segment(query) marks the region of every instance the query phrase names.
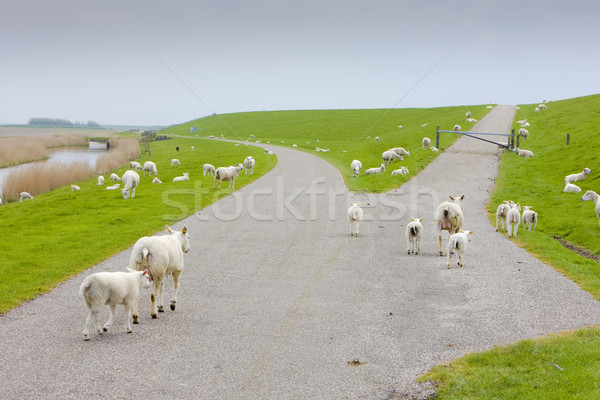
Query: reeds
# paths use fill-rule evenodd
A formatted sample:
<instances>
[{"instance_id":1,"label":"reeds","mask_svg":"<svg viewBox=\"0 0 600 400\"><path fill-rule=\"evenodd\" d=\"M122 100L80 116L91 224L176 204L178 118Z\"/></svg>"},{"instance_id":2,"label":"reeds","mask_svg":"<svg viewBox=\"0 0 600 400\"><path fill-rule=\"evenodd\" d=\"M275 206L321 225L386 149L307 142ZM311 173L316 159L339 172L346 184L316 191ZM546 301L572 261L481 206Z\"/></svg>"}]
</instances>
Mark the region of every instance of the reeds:
<instances>
[{"instance_id":1,"label":"reeds","mask_svg":"<svg viewBox=\"0 0 600 400\"><path fill-rule=\"evenodd\" d=\"M98 159L96 166L96 171L100 174L104 174L121 167L127 164L128 161L138 158L140 153L139 142L139 138L120 138L116 140L111 140L110 145L112 150Z\"/></svg>"},{"instance_id":2,"label":"reeds","mask_svg":"<svg viewBox=\"0 0 600 400\"><path fill-rule=\"evenodd\" d=\"M18 137L0 138L0 168L10 166L36 161L48 158L47 147L70 146L74 146L85 145L85 138L81 136L53 135L55 136L36 136Z\"/></svg>"}]
</instances>

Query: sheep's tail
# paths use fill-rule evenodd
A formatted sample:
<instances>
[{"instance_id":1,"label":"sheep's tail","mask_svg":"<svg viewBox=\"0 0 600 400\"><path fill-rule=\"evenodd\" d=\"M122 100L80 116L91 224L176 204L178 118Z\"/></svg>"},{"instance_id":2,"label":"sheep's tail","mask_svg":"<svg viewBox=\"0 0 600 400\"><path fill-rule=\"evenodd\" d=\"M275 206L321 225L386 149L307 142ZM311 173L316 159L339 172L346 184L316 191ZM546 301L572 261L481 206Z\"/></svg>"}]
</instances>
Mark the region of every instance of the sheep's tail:
<instances>
[{"instance_id":1,"label":"sheep's tail","mask_svg":"<svg viewBox=\"0 0 600 400\"><path fill-rule=\"evenodd\" d=\"M416 236L418 234L418 230L415 226L411 226L411 234L412 236Z\"/></svg>"},{"instance_id":2,"label":"sheep's tail","mask_svg":"<svg viewBox=\"0 0 600 400\"><path fill-rule=\"evenodd\" d=\"M142 252L142 261L141 263L143 267L148 267L149 262L151 257L151 255L148 249L148 248L145 247Z\"/></svg>"},{"instance_id":3,"label":"sheep's tail","mask_svg":"<svg viewBox=\"0 0 600 400\"><path fill-rule=\"evenodd\" d=\"M86 281L81 285L79 293L80 295L85 297L91 285L91 283L90 281Z\"/></svg>"},{"instance_id":4,"label":"sheep's tail","mask_svg":"<svg viewBox=\"0 0 600 400\"><path fill-rule=\"evenodd\" d=\"M446 219L449 215L449 212L447 208L445 210L444 208L443 215Z\"/></svg>"},{"instance_id":5,"label":"sheep's tail","mask_svg":"<svg viewBox=\"0 0 600 400\"><path fill-rule=\"evenodd\" d=\"M221 172L217 170L215 173L215 178L220 180L221 179L219 173Z\"/></svg>"}]
</instances>

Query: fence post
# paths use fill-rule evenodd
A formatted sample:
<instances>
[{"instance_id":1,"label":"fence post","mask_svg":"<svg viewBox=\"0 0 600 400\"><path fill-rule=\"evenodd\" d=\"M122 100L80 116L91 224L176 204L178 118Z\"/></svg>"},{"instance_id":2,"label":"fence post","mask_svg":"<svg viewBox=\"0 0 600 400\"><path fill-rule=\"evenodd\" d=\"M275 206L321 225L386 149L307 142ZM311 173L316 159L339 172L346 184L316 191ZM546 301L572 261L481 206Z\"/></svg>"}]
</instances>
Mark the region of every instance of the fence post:
<instances>
[{"instance_id":1,"label":"fence post","mask_svg":"<svg viewBox=\"0 0 600 400\"><path fill-rule=\"evenodd\" d=\"M513 129L512 128L511 133L510 142L511 140L510 149L513 150L514 148L514 136L515 130Z\"/></svg>"},{"instance_id":2,"label":"fence post","mask_svg":"<svg viewBox=\"0 0 600 400\"><path fill-rule=\"evenodd\" d=\"M570 133L567 133L566 136L566 144L569 145L570 143Z\"/></svg>"},{"instance_id":3,"label":"fence post","mask_svg":"<svg viewBox=\"0 0 600 400\"><path fill-rule=\"evenodd\" d=\"M520 146L520 135L517 135L516 138L517 138L517 142L516 147L519 148Z\"/></svg>"},{"instance_id":4,"label":"fence post","mask_svg":"<svg viewBox=\"0 0 600 400\"><path fill-rule=\"evenodd\" d=\"M439 135L440 126L437 126L436 133L436 148L440 149L439 141L440 133Z\"/></svg>"}]
</instances>

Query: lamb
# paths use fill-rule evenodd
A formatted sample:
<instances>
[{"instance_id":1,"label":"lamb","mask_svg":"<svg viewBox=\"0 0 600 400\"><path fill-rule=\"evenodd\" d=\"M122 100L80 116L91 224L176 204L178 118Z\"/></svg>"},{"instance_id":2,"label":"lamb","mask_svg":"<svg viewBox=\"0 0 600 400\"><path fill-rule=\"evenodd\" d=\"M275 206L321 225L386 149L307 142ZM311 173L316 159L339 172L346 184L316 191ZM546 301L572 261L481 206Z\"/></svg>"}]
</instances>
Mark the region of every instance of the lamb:
<instances>
[{"instance_id":1,"label":"lamb","mask_svg":"<svg viewBox=\"0 0 600 400\"><path fill-rule=\"evenodd\" d=\"M103 186L105 181L104 177L102 175L98 177L97 181L97 185L99 186Z\"/></svg>"},{"instance_id":2,"label":"lamb","mask_svg":"<svg viewBox=\"0 0 600 400\"><path fill-rule=\"evenodd\" d=\"M211 164L204 164L203 167L203 176L205 176L208 174L209 176L215 174L215 167Z\"/></svg>"},{"instance_id":3,"label":"lamb","mask_svg":"<svg viewBox=\"0 0 600 400\"><path fill-rule=\"evenodd\" d=\"M507 237L516 237L520 221L521 216L520 215L521 207L519 203L513 203L507 214Z\"/></svg>"},{"instance_id":4,"label":"lamb","mask_svg":"<svg viewBox=\"0 0 600 400\"><path fill-rule=\"evenodd\" d=\"M529 127L530 125L530 123L529 122L525 122L525 123L520 126L523 127Z\"/></svg>"},{"instance_id":5,"label":"lamb","mask_svg":"<svg viewBox=\"0 0 600 400\"><path fill-rule=\"evenodd\" d=\"M378 142L380 139L377 135L375 138L375 142L376 140Z\"/></svg>"},{"instance_id":6,"label":"lamb","mask_svg":"<svg viewBox=\"0 0 600 400\"><path fill-rule=\"evenodd\" d=\"M113 182L120 182L121 180L117 174L113 173L110 176L110 180Z\"/></svg>"},{"instance_id":7,"label":"lamb","mask_svg":"<svg viewBox=\"0 0 600 400\"><path fill-rule=\"evenodd\" d=\"M516 147L515 151L519 156L526 157L526 158L535 156L534 155L534 153L532 151L528 150L524 150L517 148Z\"/></svg>"},{"instance_id":8,"label":"lamb","mask_svg":"<svg viewBox=\"0 0 600 400\"><path fill-rule=\"evenodd\" d=\"M81 189L79 186L75 185L71 185L71 190L73 191L77 191Z\"/></svg>"},{"instance_id":9,"label":"lamb","mask_svg":"<svg viewBox=\"0 0 600 400\"><path fill-rule=\"evenodd\" d=\"M599 219L599 224L600 222L600 197L596 192L589 190L581 197L582 202L583 201L594 201L595 205L595 212Z\"/></svg>"},{"instance_id":10,"label":"lamb","mask_svg":"<svg viewBox=\"0 0 600 400\"><path fill-rule=\"evenodd\" d=\"M422 144L425 149L430 148L431 144L431 140L427 137L424 137L422 140Z\"/></svg>"},{"instance_id":11,"label":"lamb","mask_svg":"<svg viewBox=\"0 0 600 400\"><path fill-rule=\"evenodd\" d=\"M467 111L465 115L465 117L466 119L471 118L471 112L469 111Z\"/></svg>"},{"instance_id":12,"label":"lamb","mask_svg":"<svg viewBox=\"0 0 600 400\"><path fill-rule=\"evenodd\" d=\"M150 176L153 174L158 176L156 164L154 162L150 161L146 161L143 166L144 174L145 177L147 171L148 173L148 175Z\"/></svg>"},{"instance_id":13,"label":"lamb","mask_svg":"<svg viewBox=\"0 0 600 400\"><path fill-rule=\"evenodd\" d=\"M351 203L347 211L351 227L351 236L355 236L358 237L359 233L359 225L363 218L363 211L361 207L360 208L361 202L357 203Z\"/></svg>"},{"instance_id":14,"label":"lamb","mask_svg":"<svg viewBox=\"0 0 600 400\"><path fill-rule=\"evenodd\" d=\"M525 229L526 225L528 226L528 230L531 231L535 231L535 227L536 227L538 219L538 213L530 209L533 207L527 206L523 206L523 212L522 217L523 229Z\"/></svg>"},{"instance_id":15,"label":"lamb","mask_svg":"<svg viewBox=\"0 0 600 400\"><path fill-rule=\"evenodd\" d=\"M503 231L505 228L505 223L507 216L509 210L514 202L510 200L506 201L504 201L504 203L498 206L496 214L496 231L498 231L498 228L500 222L502 227Z\"/></svg>"},{"instance_id":16,"label":"lamb","mask_svg":"<svg viewBox=\"0 0 600 400\"><path fill-rule=\"evenodd\" d=\"M422 218L418 219L411 218L411 222L407 225L406 229L407 245L407 252L410 256L411 252L418 256L420 249L420 244L421 236L423 228L421 223L423 220Z\"/></svg>"},{"instance_id":17,"label":"lamb","mask_svg":"<svg viewBox=\"0 0 600 400\"><path fill-rule=\"evenodd\" d=\"M563 192L568 193L576 193L581 192L581 188L574 184L569 183L567 184L566 184L563 190Z\"/></svg>"},{"instance_id":18,"label":"lamb","mask_svg":"<svg viewBox=\"0 0 600 400\"><path fill-rule=\"evenodd\" d=\"M180 165L181 165L181 162L177 159L171 159L171 166Z\"/></svg>"},{"instance_id":19,"label":"lamb","mask_svg":"<svg viewBox=\"0 0 600 400\"><path fill-rule=\"evenodd\" d=\"M353 172L353 176L356 177L358 177L359 173L362 168L362 163L358 160L353 160L351 164L351 168Z\"/></svg>"},{"instance_id":20,"label":"lamb","mask_svg":"<svg viewBox=\"0 0 600 400\"><path fill-rule=\"evenodd\" d=\"M162 181L157 177L155 177L152 182L154 184L162 184Z\"/></svg>"},{"instance_id":21,"label":"lamb","mask_svg":"<svg viewBox=\"0 0 600 400\"><path fill-rule=\"evenodd\" d=\"M268 148L264 148L264 154L268 154L268 153L270 149Z\"/></svg>"},{"instance_id":22,"label":"lamb","mask_svg":"<svg viewBox=\"0 0 600 400\"><path fill-rule=\"evenodd\" d=\"M392 171L391 175L393 176L400 175L407 175L409 172L407 167L405 166L401 167L400 168L393 171Z\"/></svg>"},{"instance_id":23,"label":"lamb","mask_svg":"<svg viewBox=\"0 0 600 400\"><path fill-rule=\"evenodd\" d=\"M385 169L385 164L379 164L381 165L377 168L373 168L367 169L364 173L364 175L372 175L380 173L384 171Z\"/></svg>"},{"instance_id":24,"label":"lamb","mask_svg":"<svg viewBox=\"0 0 600 400\"><path fill-rule=\"evenodd\" d=\"M129 272L103 272L95 273L85 278L80 288L80 294L89 310L85 326L83 332L84 340L88 341L90 328L93 322L96 331L100 334L107 331L112 324L116 314L116 305L124 305L126 314L126 329L127 333L132 333L131 321L132 309L139 297L140 292L142 288L148 288L150 285L148 270L138 271L134 271L128 268ZM110 317L101 330L98 326L97 317L99 313L106 304L110 309Z\"/></svg>"},{"instance_id":25,"label":"lamb","mask_svg":"<svg viewBox=\"0 0 600 400\"><path fill-rule=\"evenodd\" d=\"M547 108L548 107L544 104L539 104L537 108L539 108L541 110L546 110Z\"/></svg>"},{"instance_id":26,"label":"lamb","mask_svg":"<svg viewBox=\"0 0 600 400\"><path fill-rule=\"evenodd\" d=\"M172 300L169 307L174 311L176 307L179 281L184 265L184 258L183 254L190 250L189 241L189 236L185 225L181 231L176 231L167 226L167 229L170 235L147 237L140 238L135 244L131 253L129 267L138 271L147 269L150 276L150 280L154 282L154 286L151 298L151 316L153 319L157 318L157 312L164 312L163 299L163 281L165 276L171 274L173 278L173 283L174 287ZM138 301L136 300L133 305L133 323L138 324Z\"/></svg>"},{"instance_id":27,"label":"lamb","mask_svg":"<svg viewBox=\"0 0 600 400\"><path fill-rule=\"evenodd\" d=\"M393 160L397 159L401 161L403 160L403 157L399 155L395 152L391 150L389 150L382 153L382 158L386 165L391 163Z\"/></svg>"},{"instance_id":28,"label":"lamb","mask_svg":"<svg viewBox=\"0 0 600 400\"><path fill-rule=\"evenodd\" d=\"M183 176L174 177L173 182L175 182L189 181L189 173L183 173Z\"/></svg>"},{"instance_id":29,"label":"lamb","mask_svg":"<svg viewBox=\"0 0 600 400\"><path fill-rule=\"evenodd\" d=\"M448 242L447 251L448 251L447 258L447 268L450 268L450 258L452 253L456 250L458 258L458 264L461 268L465 265L463 263L463 258L466 254L468 243L472 241L472 237L473 231L465 231L461 230L456 233L451 235Z\"/></svg>"},{"instance_id":30,"label":"lamb","mask_svg":"<svg viewBox=\"0 0 600 400\"><path fill-rule=\"evenodd\" d=\"M433 152L439 152L439 150L435 147L432 146L431 149Z\"/></svg>"},{"instance_id":31,"label":"lamb","mask_svg":"<svg viewBox=\"0 0 600 400\"><path fill-rule=\"evenodd\" d=\"M131 161L130 164L130 169L137 171L137 170L141 170L143 169L142 165L138 162L134 161Z\"/></svg>"},{"instance_id":32,"label":"lamb","mask_svg":"<svg viewBox=\"0 0 600 400\"><path fill-rule=\"evenodd\" d=\"M191 150L194 150L196 148L193 146L191 146Z\"/></svg>"},{"instance_id":33,"label":"lamb","mask_svg":"<svg viewBox=\"0 0 600 400\"><path fill-rule=\"evenodd\" d=\"M529 134L528 130L524 128L520 128L519 131L518 136L522 137L524 141L525 140L528 138L528 134Z\"/></svg>"},{"instance_id":34,"label":"lamb","mask_svg":"<svg viewBox=\"0 0 600 400\"><path fill-rule=\"evenodd\" d=\"M459 132L462 131L462 127L459 125L455 125L453 129L455 132Z\"/></svg>"},{"instance_id":35,"label":"lamb","mask_svg":"<svg viewBox=\"0 0 600 400\"><path fill-rule=\"evenodd\" d=\"M315 148L317 152L329 152L329 148L325 149L317 147Z\"/></svg>"},{"instance_id":36,"label":"lamb","mask_svg":"<svg viewBox=\"0 0 600 400\"><path fill-rule=\"evenodd\" d=\"M527 119L523 119L525 120L519 120L516 122L517 124L522 125L526 123L527 121Z\"/></svg>"},{"instance_id":37,"label":"lamb","mask_svg":"<svg viewBox=\"0 0 600 400\"><path fill-rule=\"evenodd\" d=\"M393 148L388 150L388 151L392 151L396 153L397 155L402 156L410 156L410 152L401 147L396 147L398 148Z\"/></svg>"},{"instance_id":38,"label":"lamb","mask_svg":"<svg viewBox=\"0 0 600 400\"><path fill-rule=\"evenodd\" d=\"M20 195L20 202L31 200L35 199L34 198L30 193L26 192L21 192Z\"/></svg>"},{"instance_id":39,"label":"lamb","mask_svg":"<svg viewBox=\"0 0 600 400\"><path fill-rule=\"evenodd\" d=\"M221 181L230 181L229 186L231 189L235 189L235 179L244 167L243 164L237 164L236 166L222 167L217 168L215 174L213 184L213 190L215 187L216 180L219 180L219 189L221 189Z\"/></svg>"},{"instance_id":40,"label":"lamb","mask_svg":"<svg viewBox=\"0 0 600 400\"><path fill-rule=\"evenodd\" d=\"M253 174L253 170L255 165L255 159L252 157L254 156L249 156L244 160L245 174Z\"/></svg>"},{"instance_id":41,"label":"lamb","mask_svg":"<svg viewBox=\"0 0 600 400\"><path fill-rule=\"evenodd\" d=\"M464 218L462 210L462 202L466 196L462 195L461 197L455 197L449 196L451 201L445 201L440 204L436 210L435 215L435 219L438 231L439 245L439 250L440 256L443 256L442 243L442 231L445 230L449 231L449 234L452 235L456 233L461 229L464 222Z\"/></svg>"},{"instance_id":42,"label":"lamb","mask_svg":"<svg viewBox=\"0 0 600 400\"><path fill-rule=\"evenodd\" d=\"M118 182L117 184L115 184L111 186L107 186L106 189L107 190L115 190L119 189L120 185Z\"/></svg>"},{"instance_id":43,"label":"lamb","mask_svg":"<svg viewBox=\"0 0 600 400\"><path fill-rule=\"evenodd\" d=\"M122 180L124 187L122 190L123 199L126 199L135 197L135 188L139 185L140 178L139 174L134 171L130 170L126 171L122 177Z\"/></svg>"},{"instance_id":44,"label":"lamb","mask_svg":"<svg viewBox=\"0 0 600 400\"><path fill-rule=\"evenodd\" d=\"M592 172L589 168L586 167L581 173L567 175L564 179L565 184L568 184L577 181L585 180L588 174Z\"/></svg>"}]
</instances>

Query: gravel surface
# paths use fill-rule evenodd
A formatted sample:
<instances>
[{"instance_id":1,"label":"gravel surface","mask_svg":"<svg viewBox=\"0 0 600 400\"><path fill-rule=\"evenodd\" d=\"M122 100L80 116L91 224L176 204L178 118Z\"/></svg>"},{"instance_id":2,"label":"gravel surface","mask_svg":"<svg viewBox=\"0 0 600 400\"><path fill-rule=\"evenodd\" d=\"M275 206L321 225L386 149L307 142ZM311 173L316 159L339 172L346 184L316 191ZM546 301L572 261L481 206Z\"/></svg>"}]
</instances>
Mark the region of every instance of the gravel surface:
<instances>
[{"instance_id":1,"label":"gravel surface","mask_svg":"<svg viewBox=\"0 0 600 400\"><path fill-rule=\"evenodd\" d=\"M500 154L496 146L463 137L422 172L400 188L383 195L349 194L338 171L316 156L288 149L275 148L280 162L270 173L203 211L175 225L189 227L192 249L185 257L186 265L181 280L177 310L161 313L156 321L150 318L149 290L144 292L140 301L140 323L131 335L125 332L123 307L110 332L83 341L82 333L87 311L77 291L83 279L92 272L123 269L128 262L130 250L120 253L42 296L0 317L0 336L2 399L142 398L147 399L383 399L424 398L432 389L415 383L415 379L437 363L518 340L600 323L600 304L578 286L509 241L488 222L485 209L497 172ZM450 195L464 195L465 227L475 231L463 268L446 268L446 258L438 256L438 244L433 215L438 204ZM499 106L477 124L473 131L509 132L515 107ZM407 255L404 230L410 216L424 218L424 235L420 255ZM349 201L361 201L366 215L358 238L351 237L346 212ZM165 302L171 300L172 280L167 278ZM99 317L101 325L109 318L107 309Z\"/></svg>"}]
</instances>

